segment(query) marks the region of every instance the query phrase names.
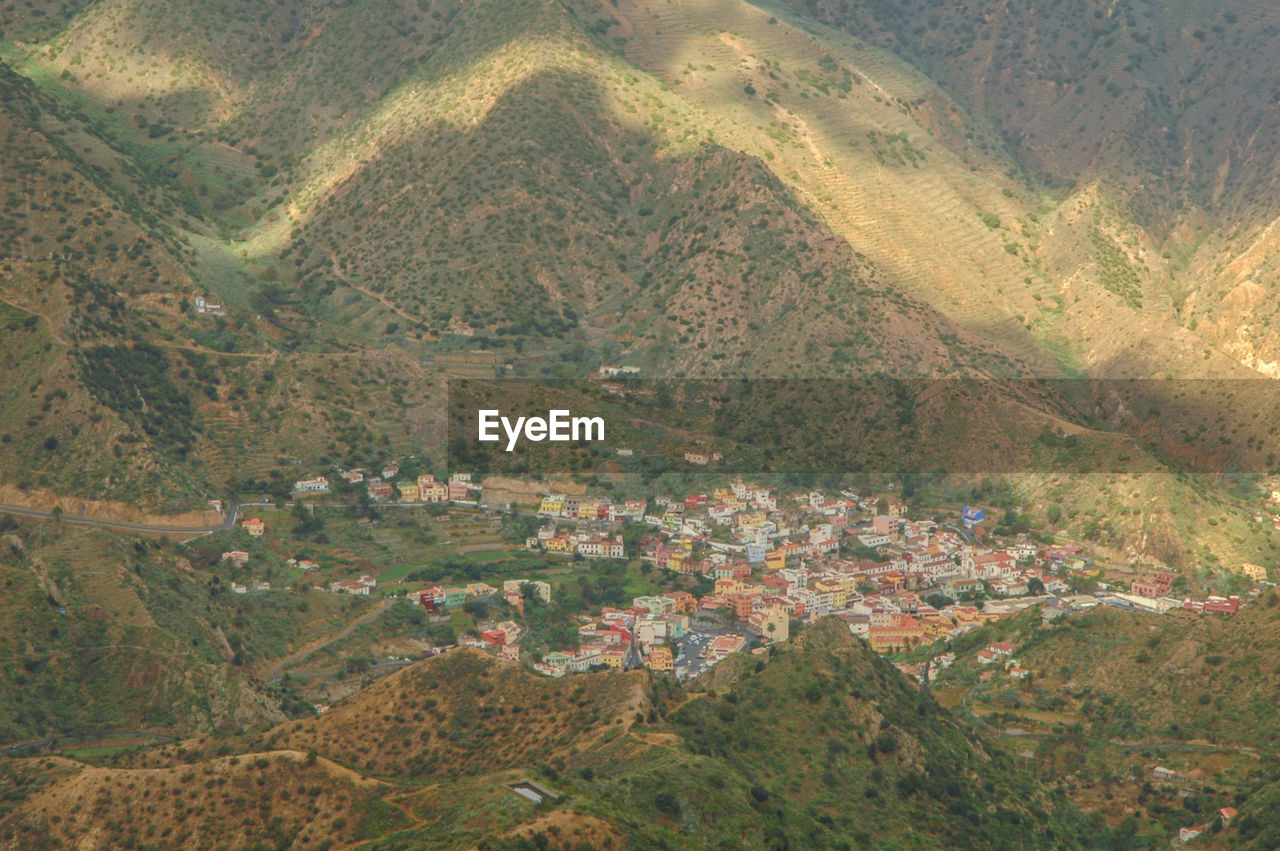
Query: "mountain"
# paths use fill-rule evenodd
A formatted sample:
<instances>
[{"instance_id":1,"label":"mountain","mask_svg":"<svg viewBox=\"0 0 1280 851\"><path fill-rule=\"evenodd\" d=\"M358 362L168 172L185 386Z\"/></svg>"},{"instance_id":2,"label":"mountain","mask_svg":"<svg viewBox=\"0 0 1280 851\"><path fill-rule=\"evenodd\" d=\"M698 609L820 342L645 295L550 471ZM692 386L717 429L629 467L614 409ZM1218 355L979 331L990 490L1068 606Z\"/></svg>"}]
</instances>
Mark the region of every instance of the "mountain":
<instances>
[{"instance_id":1,"label":"mountain","mask_svg":"<svg viewBox=\"0 0 1280 851\"><path fill-rule=\"evenodd\" d=\"M966 654L987 639L1018 638L1032 681L983 680L972 657L924 694L829 622L774 653L728 662L689 690L635 673L551 681L463 650L389 676L367 660L453 642L476 618L428 624L417 606L299 592L297 558L319 559L326 579L371 573L470 582L548 564L485 557L532 532L515 519L328 517L277 510L298 478L325 472L346 501L360 503L336 469L450 473L449 399L464 377L493 389L511 378L585 382L582 399L606 399L600 366L633 366L643 380L705 380L625 415L633 455L572 449L551 479L629 497L684 477L680 453L713 441L798 488L787 464L817 458L825 486L848 487L844 472L903 474L913 440L950 462L899 480L951 507L982 499L1042 535L1084 539L1113 582L1167 565L1189 589L1240 590L1242 563L1273 566L1280 541L1263 505L1280 472L1276 97L1272 71L1280 13L1259 2L832 0L286 0L258 7L228 0L0 0L0 502L123 521L216 525L210 499L256 501L278 537L262 543L231 529L183 544L62 524L5 523L0 551L0 740L36 747L75 734L134 734L65 759L5 761L0 769L2 841L161 844L607 845L891 845L999 845L1153 841L1231 801L1243 816L1223 837L1266 844L1270 776L1271 596L1228 622L1171 615L1158 624L1105 610L1043 628L1029 614L960 641ZM1194 796L1143 786L1147 762L1177 758L1214 778ZM582 572L581 599L625 601L656 582ZM528 778L561 796L534 807L505 786ZM156 735L176 744L120 756L115 751ZM227 584L276 582L271 594L231 595ZM266 682L285 670L310 678L305 704L292 681Z\"/></svg>"}]
</instances>

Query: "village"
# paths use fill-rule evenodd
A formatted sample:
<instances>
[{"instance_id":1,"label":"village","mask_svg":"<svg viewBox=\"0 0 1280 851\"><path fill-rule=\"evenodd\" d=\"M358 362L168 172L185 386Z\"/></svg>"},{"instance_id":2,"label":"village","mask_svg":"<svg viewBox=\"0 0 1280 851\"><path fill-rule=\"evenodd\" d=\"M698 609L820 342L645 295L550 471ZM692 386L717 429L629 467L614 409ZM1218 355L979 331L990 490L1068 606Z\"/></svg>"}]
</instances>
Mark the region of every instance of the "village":
<instances>
[{"instance_id":1,"label":"village","mask_svg":"<svg viewBox=\"0 0 1280 851\"><path fill-rule=\"evenodd\" d=\"M695 590L635 596L629 606L607 606L579 618L576 643L541 653L524 653L520 621L528 601L553 605L553 584L535 579L504 579L499 587L482 582L394 591L414 599L433 618L457 612L472 601L503 602L510 617L492 617L457 640L524 663L546 676L640 667L681 679L697 676L736 652L762 652L823 616L836 616L878 653L895 656L940 642L927 663L899 661L900 670L919 681L956 659L943 645L957 636L1039 604L1047 616L1102 605L1156 614L1176 609L1206 614L1232 614L1243 604L1239 596L1196 598L1174 592L1174 573L1158 569L1119 588L1100 581L1102 570L1077 543L1039 543L1024 533L1005 537L988 533L985 508L965 506L956 519L911 519L907 505L890 497L816 491L777 493L736 480L705 492L616 501L604 495L543 493L535 507L486 506L482 486L462 471L440 480L430 473L400 479L398 465L388 463L377 477L369 471L342 471L344 482L364 487L372 504L397 507L454 505L491 513L524 513L540 525L523 543L525 552L570 564L601 559L624 560L693 580ZM996 643L977 652L977 661L1016 680L1028 677L1012 646ZM316 590L366 596L379 587L375 576L331 580ZM295 482L296 498L323 496L331 491L327 478L318 476ZM1257 583L1252 593L1269 584L1265 568L1243 564L1243 574ZM252 536L264 535L264 521L249 515L239 524ZM269 590L269 582L232 583L234 593ZM303 558L289 563L305 572L317 566ZM246 553L228 552L223 558L244 560Z\"/></svg>"}]
</instances>

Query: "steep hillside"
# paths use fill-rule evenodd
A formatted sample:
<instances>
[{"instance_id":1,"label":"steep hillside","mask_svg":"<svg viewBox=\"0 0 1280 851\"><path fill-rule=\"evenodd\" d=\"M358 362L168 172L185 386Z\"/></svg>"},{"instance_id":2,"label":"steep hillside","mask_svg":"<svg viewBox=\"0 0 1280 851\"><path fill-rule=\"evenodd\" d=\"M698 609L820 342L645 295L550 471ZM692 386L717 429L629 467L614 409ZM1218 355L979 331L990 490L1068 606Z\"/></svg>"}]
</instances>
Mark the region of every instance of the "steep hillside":
<instances>
[{"instance_id":1,"label":"steep hillside","mask_svg":"<svg viewBox=\"0 0 1280 851\"><path fill-rule=\"evenodd\" d=\"M198 732L252 729L281 721L298 707L281 703L284 698L251 675L310 642L338 633L347 623L375 607L366 601L321 594L304 596L284 590L267 596L231 594L228 580L248 581L250 571L236 569L219 558L226 545L253 551L254 577L274 580L278 588L294 581L286 569L273 569L270 554L243 532L225 533L221 540L184 547L49 523L15 527L6 517L0 543L0 587L6 588L0 619L0 740L10 744L62 736L149 733L184 736Z\"/></svg>"},{"instance_id":2,"label":"steep hillside","mask_svg":"<svg viewBox=\"0 0 1280 851\"><path fill-rule=\"evenodd\" d=\"M884 845L889 837L909 837L912 847L1003 847L1032 831L1040 847L1078 847L1087 824L1073 808L1043 790L999 753L988 752L950 716L832 620L816 625L795 647L770 658L742 658L737 675L711 692L687 695L642 673L600 674L552 681L467 649L423 662L353 697L321 718L282 725L238 758L207 758L208 741L138 753L130 767L84 768L66 763L19 762L22 792L0 824L8 837L50 823L46 803L151 776L141 795L178 773L213 781L186 786L186 808L175 813L136 807L127 828L163 848L182 844L178 832L194 830L191 814L202 815L201 831L221 817L238 773L262 775L283 809L243 810L239 829L252 836L275 828L305 845L319 824L330 823L337 836L382 837L381 847L516 847L519 835L547 847L570 848L582 841L637 847L776 847L787 843ZM555 796L536 808L504 787L529 776ZM349 766L348 781L330 784L319 799L308 791L313 777L338 771L330 760ZM400 783L394 790L363 779L368 774ZM349 808L340 822L332 818L344 799ZM824 761L827 770L814 772L813 760Z\"/></svg>"},{"instance_id":3,"label":"steep hillside","mask_svg":"<svg viewBox=\"0 0 1280 851\"><path fill-rule=\"evenodd\" d=\"M0 767L0 787L5 789L8 806L20 801L17 810L3 817L3 843L10 848L76 846L87 843L100 847L144 846L171 848L201 846L318 848L351 843L367 836L371 826L390 827L405 818L378 798L387 787L369 781L340 766L299 752L277 751L212 758L196 750L171 767L139 769L98 767L63 758L35 760Z\"/></svg>"},{"instance_id":4,"label":"steep hillside","mask_svg":"<svg viewBox=\"0 0 1280 851\"><path fill-rule=\"evenodd\" d=\"M1264 750L1280 736L1274 713L1265 709L1273 700L1280 669L1272 662L1273 648L1280 644L1280 618L1277 614L1277 595L1272 591L1230 618L1178 612L1157 616L1128 613L1105 607L1064 618L1053 627L1039 628L1029 619L996 631L1013 639L1020 663L1032 671L1037 695L1052 703L1056 712L1078 714L1090 733L1109 738L1182 740L1256 746ZM1006 680L979 699L995 704L1008 703L997 696L1011 686ZM986 634L960 643L958 653L992 635ZM964 679L975 669L967 662L957 675Z\"/></svg>"},{"instance_id":5,"label":"steep hillside","mask_svg":"<svg viewBox=\"0 0 1280 851\"><path fill-rule=\"evenodd\" d=\"M1280 16L1275 9L1255 2L1184 3L1173 9L1155 2L1137 2L1122 8L1103 2L1005 4L983 1L941 4L922 0L898 0L862 5L814 0L795 0L794 7L892 49L918 63L995 122L1013 154L1032 171L1057 184L1078 185L1101 177L1136 194L1132 210L1145 223L1168 231L1182 209L1199 207L1239 214L1274 196L1280 147L1275 141L1275 91L1269 66L1280 31Z\"/></svg>"},{"instance_id":6,"label":"steep hillside","mask_svg":"<svg viewBox=\"0 0 1280 851\"><path fill-rule=\"evenodd\" d=\"M1023 169L1059 196L1085 200L1093 231L1055 246L1051 222L1039 228L1050 277L1072 283L1060 291L1069 302L1102 288L1119 293L1131 309L1145 302L1144 316L1130 318L1145 340L1120 339L1116 358L1172 348L1206 348L1274 378L1280 358L1280 338L1275 327L1277 262L1275 190L1280 171L1271 62L1280 33L1280 12L1255 2L1159 4L1140 1L1122 8L1103 2L1009 4L984 1L942 4L917 0L854 4L824 0L793 0L791 8L897 54L941 82L952 96L995 123L1002 145ZM1087 353L1091 331L1079 327L1061 329L1064 337ZM1193 375L1186 359L1170 374ZM1090 317L1094 334L1108 311Z\"/></svg>"}]
</instances>

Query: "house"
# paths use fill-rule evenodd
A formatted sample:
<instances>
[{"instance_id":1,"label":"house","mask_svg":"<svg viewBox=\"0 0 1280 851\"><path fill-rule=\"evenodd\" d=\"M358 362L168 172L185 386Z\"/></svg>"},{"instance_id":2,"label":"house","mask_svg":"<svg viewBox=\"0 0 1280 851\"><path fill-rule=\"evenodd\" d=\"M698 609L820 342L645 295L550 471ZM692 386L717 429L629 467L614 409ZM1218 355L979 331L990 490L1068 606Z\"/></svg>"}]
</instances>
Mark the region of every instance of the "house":
<instances>
[{"instance_id":1,"label":"house","mask_svg":"<svg viewBox=\"0 0 1280 851\"><path fill-rule=\"evenodd\" d=\"M1192 826L1179 829L1179 839L1183 842L1189 842L1208 830L1210 826L1207 824Z\"/></svg>"},{"instance_id":2,"label":"house","mask_svg":"<svg viewBox=\"0 0 1280 851\"><path fill-rule=\"evenodd\" d=\"M543 664L547 664L562 671L567 671L568 667L568 663L572 662L573 656L558 650L553 650L543 657Z\"/></svg>"},{"instance_id":3,"label":"house","mask_svg":"<svg viewBox=\"0 0 1280 851\"><path fill-rule=\"evenodd\" d=\"M1017 680L1024 680L1030 675L1030 671L1019 666L1015 665L1009 668L1010 677Z\"/></svg>"},{"instance_id":4,"label":"house","mask_svg":"<svg viewBox=\"0 0 1280 851\"><path fill-rule=\"evenodd\" d=\"M499 658L512 661L519 661L520 657L519 647L514 644L504 643L499 649L498 654Z\"/></svg>"},{"instance_id":5,"label":"house","mask_svg":"<svg viewBox=\"0 0 1280 851\"><path fill-rule=\"evenodd\" d=\"M1267 571L1265 567L1255 564L1245 562L1242 566L1242 573L1252 580L1261 582L1267 580Z\"/></svg>"},{"instance_id":6,"label":"house","mask_svg":"<svg viewBox=\"0 0 1280 851\"><path fill-rule=\"evenodd\" d=\"M592 667L601 665L600 657L601 651L599 648L585 647L578 650L572 657L569 664L569 671L576 673L584 673L589 671Z\"/></svg>"},{"instance_id":7,"label":"house","mask_svg":"<svg viewBox=\"0 0 1280 851\"><path fill-rule=\"evenodd\" d=\"M766 605L750 613L747 619L752 629L766 639L773 641L786 641L789 637L789 618L786 609L775 605Z\"/></svg>"},{"instance_id":8,"label":"house","mask_svg":"<svg viewBox=\"0 0 1280 851\"><path fill-rule=\"evenodd\" d=\"M541 581L517 580L504 580L502 589L504 596L513 595L523 599L523 587L527 585L532 587L533 594L543 602L551 602L551 587L548 583Z\"/></svg>"},{"instance_id":9,"label":"house","mask_svg":"<svg viewBox=\"0 0 1280 851\"><path fill-rule=\"evenodd\" d=\"M329 590L333 593L340 593L352 595L369 596L372 585L367 581L368 577L363 577L359 580L346 580L334 581L329 584Z\"/></svg>"},{"instance_id":10,"label":"house","mask_svg":"<svg viewBox=\"0 0 1280 851\"><path fill-rule=\"evenodd\" d=\"M689 592L677 590L670 593L669 596L673 603L674 611L678 613L691 613L696 611L698 602L696 597Z\"/></svg>"},{"instance_id":11,"label":"house","mask_svg":"<svg viewBox=\"0 0 1280 851\"><path fill-rule=\"evenodd\" d=\"M574 552L576 546L572 538L568 535L550 537L545 542L545 548L548 552L569 553Z\"/></svg>"},{"instance_id":12,"label":"house","mask_svg":"<svg viewBox=\"0 0 1280 851\"><path fill-rule=\"evenodd\" d=\"M419 495L419 489L416 482L400 482L395 485L398 492L398 497L401 502L417 502Z\"/></svg>"},{"instance_id":13,"label":"house","mask_svg":"<svg viewBox=\"0 0 1280 851\"><path fill-rule=\"evenodd\" d=\"M1238 596L1234 595L1227 598L1215 596L1210 596L1202 603L1197 603L1190 600L1184 601L1183 607L1189 609L1196 610L1202 613L1217 613L1234 614L1239 610L1240 600Z\"/></svg>"},{"instance_id":14,"label":"house","mask_svg":"<svg viewBox=\"0 0 1280 851\"><path fill-rule=\"evenodd\" d=\"M370 479L367 485L367 490L370 498L377 500L382 500L389 499L393 492L393 488L391 484L383 479Z\"/></svg>"},{"instance_id":15,"label":"house","mask_svg":"<svg viewBox=\"0 0 1280 851\"><path fill-rule=\"evenodd\" d=\"M226 316L225 309L221 304L211 303L203 296L194 296L194 306L197 314L201 315Z\"/></svg>"},{"instance_id":16,"label":"house","mask_svg":"<svg viewBox=\"0 0 1280 851\"><path fill-rule=\"evenodd\" d=\"M1156 598L1162 595L1158 585L1154 581L1148 580L1136 580L1130 583L1130 592L1134 595L1151 598Z\"/></svg>"},{"instance_id":17,"label":"house","mask_svg":"<svg viewBox=\"0 0 1280 851\"><path fill-rule=\"evenodd\" d=\"M312 478L296 481L293 488L295 493L328 493L330 489L329 483L326 477L322 476L317 476Z\"/></svg>"},{"instance_id":18,"label":"house","mask_svg":"<svg viewBox=\"0 0 1280 851\"><path fill-rule=\"evenodd\" d=\"M265 523L259 518L248 518L242 521L242 526L247 533L254 537L262 537L265 532Z\"/></svg>"},{"instance_id":19,"label":"house","mask_svg":"<svg viewBox=\"0 0 1280 851\"><path fill-rule=\"evenodd\" d=\"M997 661L999 659L999 655L989 650L984 649L977 652L977 659L982 665L991 664Z\"/></svg>"},{"instance_id":20,"label":"house","mask_svg":"<svg viewBox=\"0 0 1280 851\"><path fill-rule=\"evenodd\" d=\"M364 481L364 472L360 471L346 471L341 474L343 479L350 484L357 484Z\"/></svg>"},{"instance_id":21,"label":"house","mask_svg":"<svg viewBox=\"0 0 1280 851\"><path fill-rule=\"evenodd\" d=\"M953 596L958 596L965 593L975 593L983 590L983 584L981 580L977 579L952 577L944 582L943 586L947 593Z\"/></svg>"},{"instance_id":22,"label":"house","mask_svg":"<svg viewBox=\"0 0 1280 851\"><path fill-rule=\"evenodd\" d=\"M733 653L741 651L747 645L745 636L734 633L725 633L717 636L710 643L705 651L707 660L717 662L722 660Z\"/></svg>"},{"instance_id":23,"label":"house","mask_svg":"<svg viewBox=\"0 0 1280 851\"><path fill-rule=\"evenodd\" d=\"M873 651L880 652L887 652L904 649L928 641L927 636L920 621L910 615L897 613L873 613L868 632L868 641Z\"/></svg>"},{"instance_id":24,"label":"house","mask_svg":"<svg viewBox=\"0 0 1280 851\"><path fill-rule=\"evenodd\" d=\"M432 504L438 504L447 502L449 498L449 487L444 483L435 481L424 483L420 482L423 477L419 477L419 481L418 488L420 501Z\"/></svg>"},{"instance_id":25,"label":"house","mask_svg":"<svg viewBox=\"0 0 1280 851\"><path fill-rule=\"evenodd\" d=\"M1016 650L1016 646L1010 642L996 642L988 645L987 650L1002 657L1010 657Z\"/></svg>"},{"instance_id":26,"label":"house","mask_svg":"<svg viewBox=\"0 0 1280 851\"><path fill-rule=\"evenodd\" d=\"M611 648L601 652L600 657L600 664L608 667L621 669L623 667L628 651L621 648Z\"/></svg>"},{"instance_id":27,"label":"house","mask_svg":"<svg viewBox=\"0 0 1280 851\"><path fill-rule=\"evenodd\" d=\"M671 672L674 667L674 662L673 655L670 649L666 647L653 647L645 661L646 666L656 672Z\"/></svg>"},{"instance_id":28,"label":"house","mask_svg":"<svg viewBox=\"0 0 1280 851\"><path fill-rule=\"evenodd\" d=\"M594 538L578 542L577 552L588 558L611 558L620 559L624 557L624 547L621 540L611 540L607 538Z\"/></svg>"},{"instance_id":29,"label":"house","mask_svg":"<svg viewBox=\"0 0 1280 851\"><path fill-rule=\"evenodd\" d=\"M239 564L244 564L248 562L249 558L249 553L242 551L231 551L222 553L221 558L222 561L231 560Z\"/></svg>"},{"instance_id":30,"label":"house","mask_svg":"<svg viewBox=\"0 0 1280 851\"><path fill-rule=\"evenodd\" d=\"M1218 813L1223 825L1229 824L1234 817L1239 813L1235 808L1227 806L1219 809Z\"/></svg>"}]
</instances>

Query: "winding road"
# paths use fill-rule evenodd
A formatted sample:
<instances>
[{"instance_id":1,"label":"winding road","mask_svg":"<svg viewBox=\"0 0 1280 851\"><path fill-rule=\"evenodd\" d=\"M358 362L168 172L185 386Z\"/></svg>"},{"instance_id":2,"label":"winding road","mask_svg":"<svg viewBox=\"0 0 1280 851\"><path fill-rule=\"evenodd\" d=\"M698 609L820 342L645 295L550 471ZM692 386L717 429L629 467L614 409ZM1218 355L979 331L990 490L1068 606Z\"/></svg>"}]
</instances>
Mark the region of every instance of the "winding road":
<instances>
[{"instance_id":1,"label":"winding road","mask_svg":"<svg viewBox=\"0 0 1280 851\"><path fill-rule=\"evenodd\" d=\"M47 511L0 504L0 513L33 518L56 520L60 522L97 526L121 530L147 533L200 535L230 529L234 524L239 510L242 506L259 505L261 503L240 503L232 506L221 523L213 526L197 527L153 524L140 524L86 517L77 517L66 513L58 514Z\"/></svg>"}]
</instances>

